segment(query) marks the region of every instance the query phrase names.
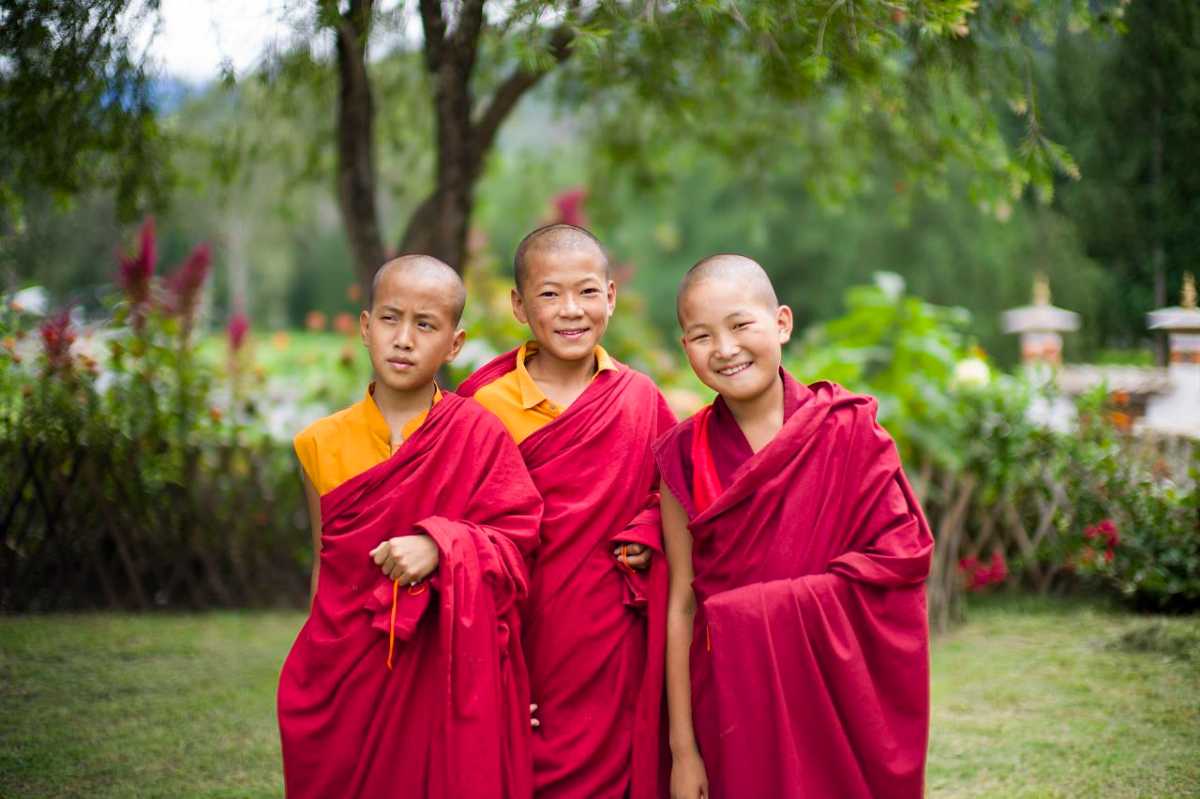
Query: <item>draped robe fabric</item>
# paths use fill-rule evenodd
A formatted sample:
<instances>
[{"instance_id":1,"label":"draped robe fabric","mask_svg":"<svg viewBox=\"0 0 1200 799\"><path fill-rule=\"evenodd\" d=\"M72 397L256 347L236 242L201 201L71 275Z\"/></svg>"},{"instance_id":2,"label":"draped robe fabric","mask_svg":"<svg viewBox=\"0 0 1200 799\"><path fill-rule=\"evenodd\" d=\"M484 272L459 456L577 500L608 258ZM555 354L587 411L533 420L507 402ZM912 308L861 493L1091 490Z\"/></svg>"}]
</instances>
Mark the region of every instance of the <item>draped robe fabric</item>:
<instances>
[{"instance_id":1,"label":"draped robe fabric","mask_svg":"<svg viewBox=\"0 0 1200 799\"><path fill-rule=\"evenodd\" d=\"M706 408L657 442L656 455L665 483L689 515L697 609L689 662L694 728L714 799L827 797L908 799L922 796L929 713L928 633L924 584L931 561L933 538L900 464L893 442L875 421L876 401L825 382L803 387L783 371L785 394L793 409L775 439L739 465L715 462L727 448L711 446L712 437L732 435L717 425L737 424L729 413ZM726 486L720 474L732 474Z\"/></svg>"},{"instance_id":2,"label":"draped robe fabric","mask_svg":"<svg viewBox=\"0 0 1200 799\"><path fill-rule=\"evenodd\" d=\"M277 697L286 793L289 799L418 796L434 799L524 799L531 795L529 697L517 605L528 594L526 560L536 544L542 503L506 430L476 403L448 394L430 412L424 424L390 458L321 497L322 542L318 583L312 610L284 664ZM393 585L368 554L383 539L415 533L428 534L440 551L437 571L419 588Z\"/></svg>"},{"instance_id":3,"label":"draped robe fabric","mask_svg":"<svg viewBox=\"0 0 1200 799\"><path fill-rule=\"evenodd\" d=\"M533 735L534 794L541 799L653 799L667 794L668 759L665 736L664 681L666 566L662 546L657 473L650 444L676 422L660 392L646 376L618 363L616 370L602 371L562 415L523 440L519 448L545 504L540 546L531 569L530 595L525 610L525 649L540 726ZM457 390L468 396L515 368L516 349L486 364ZM612 554L616 542L642 543L654 550L650 568L644 572L628 571Z\"/></svg>"}]
</instances>

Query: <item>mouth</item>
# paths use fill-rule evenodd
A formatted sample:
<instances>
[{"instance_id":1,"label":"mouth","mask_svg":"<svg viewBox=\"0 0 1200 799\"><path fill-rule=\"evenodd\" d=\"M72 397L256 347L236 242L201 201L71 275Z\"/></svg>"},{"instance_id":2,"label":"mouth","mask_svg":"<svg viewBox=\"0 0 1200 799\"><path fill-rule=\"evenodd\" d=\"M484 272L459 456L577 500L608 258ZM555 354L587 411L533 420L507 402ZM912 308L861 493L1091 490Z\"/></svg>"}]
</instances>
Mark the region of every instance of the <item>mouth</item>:
<instances>
[{"instance_id":1,"label":"mouth","mask_svg":"<svg viewBox=\"0 0 1200 799\"><path fill-rule=\"evenodd\" d=\"M743 362L745 363L738 364L715 370L719 374L725 377L732 377L748 369L754 362Z\"/></svg>"},{"instance_id":2,"label":"mouth","mask_svg":"<svg viewBox=\"0 0 1200 799\"><path fill-rule=\"evenodd\" d=\"M591 328L574 328L570 329L557 330L554 332L570 341L576 341L582 338Z\"/></svg>"},{"instance_id":3,"label":"mouth","mask_svg":"<svg viewBox=\"0 0 1200 799\"><path fill-rule=\"evenodd\" d=\"M387 361L388 365L392 368L399 371L406 371L410 370L416 366L416 363L410 360L401 358L389 358Z\"/></svg>"}]
</instances>

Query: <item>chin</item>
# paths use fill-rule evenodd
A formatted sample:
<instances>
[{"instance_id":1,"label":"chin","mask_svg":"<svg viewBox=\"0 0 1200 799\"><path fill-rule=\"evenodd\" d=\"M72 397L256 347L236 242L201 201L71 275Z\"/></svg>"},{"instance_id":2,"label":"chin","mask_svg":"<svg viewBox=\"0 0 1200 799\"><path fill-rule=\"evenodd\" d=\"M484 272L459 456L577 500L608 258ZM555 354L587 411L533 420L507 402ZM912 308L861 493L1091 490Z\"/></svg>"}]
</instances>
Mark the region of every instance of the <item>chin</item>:
<instances>
[{"instance_id":1,"label":"chin","mask_svg":"<svg viewBox=\"0 0 1200 799\"><path fill-rule=\"evenodd\" d=\"M402 376L391 375L385 376L377 376L377 380L392 391L401 392L412 391L429 384L435 379L436 373L426 373Z\"/></svg>"}]
</instances>

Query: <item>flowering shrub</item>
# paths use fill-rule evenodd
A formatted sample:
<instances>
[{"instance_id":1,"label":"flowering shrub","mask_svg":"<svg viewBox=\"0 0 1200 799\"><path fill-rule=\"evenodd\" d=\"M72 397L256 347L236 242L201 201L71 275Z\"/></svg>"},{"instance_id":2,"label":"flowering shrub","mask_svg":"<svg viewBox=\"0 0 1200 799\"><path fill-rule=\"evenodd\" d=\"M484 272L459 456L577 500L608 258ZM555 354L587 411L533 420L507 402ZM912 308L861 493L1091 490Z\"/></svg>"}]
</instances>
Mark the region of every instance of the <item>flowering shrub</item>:
<instances>
[{"instance_id":1,"label":"flowering shrub","mask_svg":"<svg viewBox=\"0 0 1200 799\"><path fill-rule=\"evenodd\" d=\"M84 328L69 308L39 320L33 310L11 301L0 316L0 475L0 524L6 543L0 550L0 610L38 610L103 605L125 607L293 604L305 595L304 565L308 557L304 521L289 510L303 507L291 452L257 431L254 407L236 395L221 401L215 368L194 356L195 315L211 261L210 250L201 244L169 278L157 278L153 222L141 227L138 252L120 256L119 295L109 298L110 317ZM249 321L235 316L230 329L231 360L245 343Z\"/></svg>"},{"instance_id":2,"label":"flowering shrub","mask_svg":"<svg viewBox=\"0 0 1200 799\"><path fill-rule=\"evenodd\" d=\"M964 586L967 591L976 592L993 585L1003 584L1009 575L1006 561L1002 552L998 549L993 552L991 560L983 563L977 556L970 556L963 558L959 561L959 569L964 581Z\"/></svg>"}]
</instances>

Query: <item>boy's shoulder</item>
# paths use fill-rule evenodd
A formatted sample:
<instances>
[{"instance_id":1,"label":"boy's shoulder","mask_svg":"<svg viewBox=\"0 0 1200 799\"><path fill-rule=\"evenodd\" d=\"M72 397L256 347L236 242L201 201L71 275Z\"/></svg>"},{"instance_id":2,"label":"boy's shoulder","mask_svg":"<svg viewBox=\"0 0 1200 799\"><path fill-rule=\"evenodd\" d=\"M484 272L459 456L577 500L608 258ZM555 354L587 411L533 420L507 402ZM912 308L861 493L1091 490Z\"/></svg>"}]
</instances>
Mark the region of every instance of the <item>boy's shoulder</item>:
<instances>
[{"instance_id":1,"label":"boy's shoulder","mask_svg":"<svg viewBox=\"0 0 1200 799\"><path fill-rule=\"evenodd\" d=\"M327 445L355 434L366 434L365 426L361 424L362 410L362 399L360 401L311 423L295 436L294 443L298 449L303 445L307 447Z\"/></svg>"}]
</instances>

